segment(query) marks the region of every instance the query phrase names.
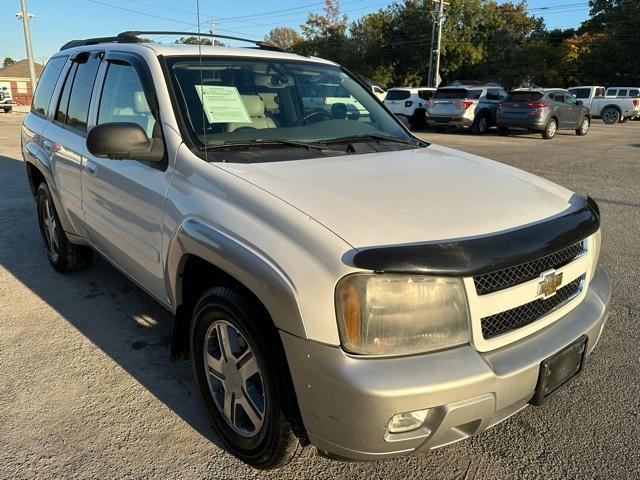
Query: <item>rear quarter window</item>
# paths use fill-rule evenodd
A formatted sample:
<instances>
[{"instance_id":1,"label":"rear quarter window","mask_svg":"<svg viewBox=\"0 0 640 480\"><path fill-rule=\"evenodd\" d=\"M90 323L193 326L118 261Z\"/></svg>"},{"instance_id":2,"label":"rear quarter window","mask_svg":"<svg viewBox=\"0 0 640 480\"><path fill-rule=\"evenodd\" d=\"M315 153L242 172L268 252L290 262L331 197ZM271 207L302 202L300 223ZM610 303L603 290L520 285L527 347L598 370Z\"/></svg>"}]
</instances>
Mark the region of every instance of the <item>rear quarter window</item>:
<instances>
[{"instance_id":1,"label":"rear quarter window","mask_svg":"<svg viewBox=\"0 0 640 480\"><path fill-rule=\"evenodd\" d=\"M48 108L57 82L67 60L67 56L57 57L50 59L43 72L37 85L32 104L31 111L40 115L46 116L48 113Z\"/></svg>"},{"instance_id":2,"label":"rear quarter window","mask_svg":"<svg viewBox=\"0 0 640 480\"><path fill-rule=\"evenodd\" d=\"M385 100L403 100L409 98L411 94L408 90L389 90L387 93Z\"/></svg>"}]
</instances>

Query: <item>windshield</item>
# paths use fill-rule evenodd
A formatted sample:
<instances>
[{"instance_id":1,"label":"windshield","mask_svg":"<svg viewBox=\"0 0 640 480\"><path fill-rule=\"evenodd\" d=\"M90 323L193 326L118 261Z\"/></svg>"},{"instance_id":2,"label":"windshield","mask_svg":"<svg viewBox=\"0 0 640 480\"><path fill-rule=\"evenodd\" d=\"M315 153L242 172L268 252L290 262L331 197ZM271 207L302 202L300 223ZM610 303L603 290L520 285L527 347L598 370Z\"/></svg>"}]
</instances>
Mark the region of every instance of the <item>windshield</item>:
<instances>
[{"instance_id":1,"label":"windshield","mask_svg":"<svg viewBox=\"0 0 640 480\"><path fill-rule=\"evenodd\" d=\"M283 147L294 148L294 142L312 144L317 157L322 150L317 148L318 143L327 144L348 137L352 142L361 137L415 146L420 144L403 129L399 122L382 107L377 99L356 81L336 66L300 61L206 57L182 57L167 59L180 110L192 137L199 148L209 150L227 145L238 144L264 147L279 143Z\"/></svg>"}]
</instances>

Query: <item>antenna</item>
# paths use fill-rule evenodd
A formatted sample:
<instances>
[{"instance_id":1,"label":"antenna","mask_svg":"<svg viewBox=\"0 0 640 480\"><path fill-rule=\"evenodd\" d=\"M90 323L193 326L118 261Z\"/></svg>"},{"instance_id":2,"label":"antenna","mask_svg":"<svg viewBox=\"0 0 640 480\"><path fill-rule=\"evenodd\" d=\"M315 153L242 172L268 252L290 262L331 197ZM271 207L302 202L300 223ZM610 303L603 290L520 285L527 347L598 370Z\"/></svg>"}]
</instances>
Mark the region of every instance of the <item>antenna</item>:
<instances>
[{"instance_id":1,"label":"antenna","mask_svg":"<svg viewBox=\"0 0 640 480\"><path fill-rule=\"evenodd\" d=\"M207 147L207 131L205 121L206 121L204 97L205 93L204 88L202 60L201 29L200 28L201 23L200 20L200 7L199 0L196 0L197 31L198 39L198 51L200 75L200 95L202 110L202 123L204 142L203 142L205 147L204 150L205 161L208 162ZM216 42L212 39L212 43Z\"/></svg>"}]
</instances>

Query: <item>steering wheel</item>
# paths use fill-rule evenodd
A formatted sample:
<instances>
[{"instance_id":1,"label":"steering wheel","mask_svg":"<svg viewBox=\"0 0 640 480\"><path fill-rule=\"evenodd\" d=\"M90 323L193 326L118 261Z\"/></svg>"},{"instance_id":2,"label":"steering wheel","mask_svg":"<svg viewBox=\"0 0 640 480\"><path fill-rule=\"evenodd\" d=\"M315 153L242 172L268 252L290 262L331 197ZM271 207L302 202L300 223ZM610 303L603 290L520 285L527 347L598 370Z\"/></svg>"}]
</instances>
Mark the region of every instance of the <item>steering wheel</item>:
<instances>
[{"instance_id":1,"label":"steering wheel","mask_svg":"<svg viewBox=\"0 0 640 480\"><path fill-rule=\"evenodd\" d=\"M318 110L310 113L306 115L296 123L300 125L306 125L311 123L315 123L322 120L329 120L333 119L330 113L323 110Z\"/></svg>"}]
</instances>

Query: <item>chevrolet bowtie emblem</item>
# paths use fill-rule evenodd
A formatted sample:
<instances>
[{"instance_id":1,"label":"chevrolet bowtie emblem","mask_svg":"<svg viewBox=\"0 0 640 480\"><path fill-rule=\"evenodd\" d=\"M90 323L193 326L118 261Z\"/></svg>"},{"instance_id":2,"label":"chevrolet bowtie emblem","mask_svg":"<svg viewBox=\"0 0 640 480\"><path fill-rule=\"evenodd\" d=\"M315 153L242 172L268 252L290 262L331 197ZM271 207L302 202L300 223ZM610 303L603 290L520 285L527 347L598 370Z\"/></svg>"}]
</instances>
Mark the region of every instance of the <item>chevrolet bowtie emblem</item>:
<instances>
[{"instance_id":1,"label":"chevrolet bowtie emblem","mask_svg":"<svg viewBox=\"0 0 640 480\"><path fill-rule=\"evenodd\" d=\"M542 295L543 299L546 299L556 294L557 289L562 283L563 273L557 273L553 269L542 273L540 276L541 279L538 285L538 295Z\"/></svg>"}]
</instances>

